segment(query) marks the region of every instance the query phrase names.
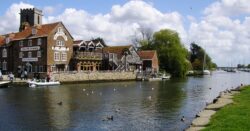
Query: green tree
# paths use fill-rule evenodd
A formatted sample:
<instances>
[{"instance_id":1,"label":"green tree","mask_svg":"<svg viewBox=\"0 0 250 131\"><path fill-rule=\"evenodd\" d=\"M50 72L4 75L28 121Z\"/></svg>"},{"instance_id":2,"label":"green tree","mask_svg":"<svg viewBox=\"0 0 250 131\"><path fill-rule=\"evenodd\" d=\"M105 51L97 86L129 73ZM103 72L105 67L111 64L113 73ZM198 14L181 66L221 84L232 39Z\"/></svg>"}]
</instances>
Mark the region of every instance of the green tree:
<instances>
[{"instance_id":1,"label":"green tree","mask_svg":"<svg viewBox=\"0 0 250 131\"><path fill-rule=\"evenodd\" d=\"M204 56L206 57L205 59L205 63L204 67L207 69L217 68L216 67L218 66L214 63L213 63L210 57L205 51L205 50L194 42L192 44L191 42L190 51L190 61L192 64L194 70L202 70L203 68L204 60ZM199 60L199 62L196 61Z\"/></svg>"},{"instance_id":2,"label":"green tree","mask_svg":"<svg viewBox=\"0 0 250 131\"><path fill-rule=\"evenodd\" d=\"M164 29L154 33L152 41L141 41L141 48L139 49L148 50L153 50L151 49L157 50L160 66L160 68L170 73L172 76L177 77L184 77L189 67L190 63L187 59L188 57L188 52L186 48L185 49L181 42L181 41L177 32L168 29Z\"/></svg>"}]
</instances>

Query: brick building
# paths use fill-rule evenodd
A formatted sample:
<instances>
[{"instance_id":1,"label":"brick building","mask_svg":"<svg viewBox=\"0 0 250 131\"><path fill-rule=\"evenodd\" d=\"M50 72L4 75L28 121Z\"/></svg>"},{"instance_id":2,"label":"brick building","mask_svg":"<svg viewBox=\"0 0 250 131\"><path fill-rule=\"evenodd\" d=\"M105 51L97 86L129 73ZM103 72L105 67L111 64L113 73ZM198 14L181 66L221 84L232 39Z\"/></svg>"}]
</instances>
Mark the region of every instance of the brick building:
<instances>
[{"instance_id":1,"label":"brick building","mask_svg":"<svg viewBox=\"0 0 250 131\"><path fill-rule=\"evenodd\" d=\"M70 62L72 56L73 50L73 38L65 27L62 22L59 22L47 24L42 24L42 11L32 8L34 9L21 9L20 16L20 25L19 32L2 35L0 37L0 53L1 51L0 60L0 67L3 73L12 72L16 74L22 70L26 70L29 72L40 72L55 71L68 70L68 66Z\"/></svg>"},{"instance_id":2,"label":"brick building","mask_svg":"<svg viewBox=\"0 0 250 131\"><path fill-rule=\"evenodd\" d=\"M156 74L159 70L159 63L157 53L155 50L146 50L144 51L139 51L137 52L139 55L142 61L143 61L142 68L145 71L155 73L156 71Z\"/></svg>"}]
</instances>

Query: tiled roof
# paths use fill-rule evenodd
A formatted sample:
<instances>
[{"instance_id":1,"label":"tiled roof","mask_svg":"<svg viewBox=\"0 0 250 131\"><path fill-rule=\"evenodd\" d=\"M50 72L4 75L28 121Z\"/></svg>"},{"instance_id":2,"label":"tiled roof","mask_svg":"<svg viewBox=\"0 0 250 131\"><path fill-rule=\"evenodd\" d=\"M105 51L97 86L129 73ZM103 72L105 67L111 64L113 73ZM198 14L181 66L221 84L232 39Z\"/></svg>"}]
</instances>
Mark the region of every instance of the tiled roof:
<instances>
[{"instance_id":1,"label":"tiled roof","mask_svg":"<svg viewBox=\"0 0 250 131\"><path fill-rule=\"evenodd\" d=\"M37 31L36 35L32 35L32 28L34 27L29 27L26 29L20 32L7 34L4 35L4 39L3 37L0 37L0 45L2 45L6 42L5 41L6 36L9 36L11 41L16 40L25 39L31 37L39 37L46 36L61 22L58 22L54 23L47 24L36 26Z\"/></svg>"},{"instance_id":2,"label":"tiled roof","mask_svg":"<svg viewBox=\"0 0 250 131\"><path fill-rule=\"evenodd\" d=\"M74 46L75 45L79 45L83 40L75 40L77 41L73 41Z\"/></svg>"},{"instance_id":3,"label":"tiled roof","mask_svg":"<svg viewBox=\"0 0 250 131\"><path fill-rule=\"evenodd\" d=\"M152 59L156 53L156 51L154 50L147 50L143 51L139 51L137 52L141 59Z\"/></svg>"},{"instance_id":4,"label":"tiled roof","mask_svg":"<svg viewBox=\"0 0 250 131\"><path fill-rule=\"evenodd\" d=\"M105 47L103 48L103 52L109 53L113 53L117 54L117 55L119 59L123 56L123 51L126 49L130 49L128 48L132 47L132 45L128 45L126 46L117 46Z\"/></svg>"},{"instance_id":5,"label":"tiled roof","mask_svg":"<svg viewBox=\"0 0 250 131\"><path fill-rule=\"evenodd\" d=\"M53 23L41 25L37 27L37 31L36 35L32 35L32 27L29 27L21 32L15 33L15 35L13 39L13 40L24 39L32 36L33 37L47 36L60 22L55 22L57 23Z\"/></svg>"}]
</instances>

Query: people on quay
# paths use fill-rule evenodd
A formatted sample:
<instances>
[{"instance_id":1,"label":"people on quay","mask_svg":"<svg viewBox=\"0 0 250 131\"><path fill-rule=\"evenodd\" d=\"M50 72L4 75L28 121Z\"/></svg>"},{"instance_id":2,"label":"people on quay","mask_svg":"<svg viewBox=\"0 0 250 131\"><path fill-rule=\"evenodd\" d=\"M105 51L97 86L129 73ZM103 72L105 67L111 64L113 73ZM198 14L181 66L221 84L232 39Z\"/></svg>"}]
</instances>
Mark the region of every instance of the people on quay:
<instances>
[{"instance_id":1,"label":"people on quay","mask_svg":"<svg viewBox=\"0 0 250 131\"><path fill-rule=\"evenodd\" d=\"M24 71L21 71L21 77L20 75L21 80L25 79L25 75Z\"/></svg>"},{"instance_id":2,"label":"people on quay","mask_svg":"<svg viewBox=\"0 0 250 131\"><path fill-rule=\"evenodd\" d=\"M46 80L48 83L51 79L51 71L50 71L48 72L47 73Z\"/></svg>"},{"instance_id":3,"label":"people on quay","mask_svg":"<svg viewBox=\"0 0 250 131\"><path fill-rule=\"evenodd\" d=\"M28 78L28 74L27 70L24 70L24 79L27 80Z\"/></svg>"},{"instance_id":4,"label":"people on quay","mask_svg":"<svg viewBox=\"0 0 250 131\"><path fill-rule=\"evenodd\" d=\"M8 76L10 81L13 82L14 78L14 75L11 71Z\"/></svg>"},{"instance_id":5,"label":"people on quay","mask_svg":"<svg viewBox=\"0 0 250 131\"><path fill-rule=\"evenodd\" d=\"M1 70L0 71L0 81L3 80L3 76Z\"/></svg>"}]
</instances>

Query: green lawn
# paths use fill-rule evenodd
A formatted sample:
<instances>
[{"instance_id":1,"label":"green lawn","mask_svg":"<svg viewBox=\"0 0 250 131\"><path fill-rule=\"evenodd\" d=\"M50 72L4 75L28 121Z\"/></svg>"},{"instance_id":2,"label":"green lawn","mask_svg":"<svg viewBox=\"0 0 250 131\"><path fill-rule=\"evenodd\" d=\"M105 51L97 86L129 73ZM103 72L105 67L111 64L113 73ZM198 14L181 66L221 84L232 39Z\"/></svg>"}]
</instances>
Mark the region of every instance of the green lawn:
<instances>
[{"instance_id":1,"label":"green lawn","mask_svg":"<svg viewBox=\"0 0 250 131\"><path fill-rule=\"evenodd\" d=\"M250 131L250 86L247 86L247 88L244 88L241 92L240 94L235 95L233 99L234 101L234 103L226 106L217 112L212 118L209 124L204 130L205 131Z\"/></svg>"}]
</instances>

